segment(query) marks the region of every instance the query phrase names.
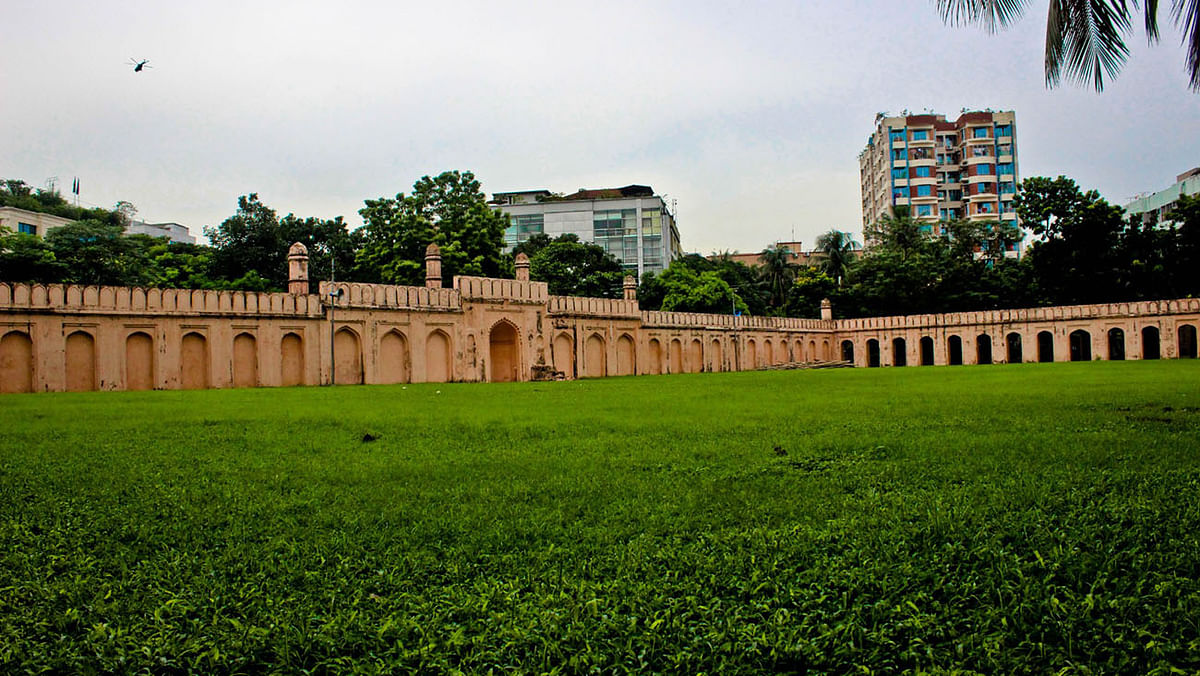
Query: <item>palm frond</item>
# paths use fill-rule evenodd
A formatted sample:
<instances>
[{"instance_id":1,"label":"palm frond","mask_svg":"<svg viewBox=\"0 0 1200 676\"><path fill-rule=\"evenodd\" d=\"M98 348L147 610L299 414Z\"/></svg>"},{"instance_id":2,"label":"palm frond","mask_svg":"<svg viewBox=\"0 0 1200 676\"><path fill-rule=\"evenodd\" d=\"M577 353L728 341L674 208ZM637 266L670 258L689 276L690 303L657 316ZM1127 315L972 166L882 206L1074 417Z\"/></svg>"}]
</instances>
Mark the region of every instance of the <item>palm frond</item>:
<instances>
[{"instance_id":1,"label":"palm frond","mask_svg":"<svg viewBox=\"0 0 1200 676\"><path fill-rule=\"evenodd\" d=\"M1172 15L1175 23L1182 28L1184 35L1183 41L1187 45L1186 68L1189 74L1189 86L1194 91L1200 92L1200 0L1173 0Z\"/></svg>"},{"instance_id":2,"label":"palm frond","mask_svg":"<svg viewBox=\"0 0 1200 676\"><path fill-rule=\"evenodd\" d=\"M1021 17L1028 0L935 0L935 4L944 22L950 25L980 24L991 33L1009 25Z\"/></svg>"},{"instance_id":3,"label":"palm frond","mask_svg":"<svg viewBox=\"0 0 1200 676\"><path fill-rule=\"evenodd\" d=\"M1159 33L1157 21L1158 0L1145 0L1145 9L1144 24L1148 43L1155 43L1159 38Z\"/></svg>"},{"instance_id":4,"label":"palm frond","mask_svg":"<svg viewBox=\"0 0 1200 676\"><path fill-rule=\"evenodd\" d=\"M1062 79L1079 82L1091 81L1097 92L1103 91L1104 76L1113 77L1120 71L1128 54L1123 35L1130 31L1130 10L1125 0L1051 0L1047 24L1045 73L1047 85L1053 87L1058 85Z\"/></svg>"}]
</instances>

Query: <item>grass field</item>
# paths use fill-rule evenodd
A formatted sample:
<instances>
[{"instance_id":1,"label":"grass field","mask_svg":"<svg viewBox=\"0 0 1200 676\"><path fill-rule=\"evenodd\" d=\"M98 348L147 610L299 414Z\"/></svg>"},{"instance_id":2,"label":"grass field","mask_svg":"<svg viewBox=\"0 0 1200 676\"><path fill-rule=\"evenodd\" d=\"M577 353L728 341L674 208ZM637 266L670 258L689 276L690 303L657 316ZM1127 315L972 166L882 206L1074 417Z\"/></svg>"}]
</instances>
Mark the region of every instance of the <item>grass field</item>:
<instances>
[{"instance_id":1,"label":"grass field","mask_svg":"<svg viewBox=\"0 0 1200 676\"><path fill-rule=\"evenodd\" d=\"M1200 670L1200 361L1163 361L683 375L577 382L175 392L8 395L0 397L0 671L296 672L643 673L871 672L969 670L984 672L1144 673Z\"/></svg>"}]
</instances>

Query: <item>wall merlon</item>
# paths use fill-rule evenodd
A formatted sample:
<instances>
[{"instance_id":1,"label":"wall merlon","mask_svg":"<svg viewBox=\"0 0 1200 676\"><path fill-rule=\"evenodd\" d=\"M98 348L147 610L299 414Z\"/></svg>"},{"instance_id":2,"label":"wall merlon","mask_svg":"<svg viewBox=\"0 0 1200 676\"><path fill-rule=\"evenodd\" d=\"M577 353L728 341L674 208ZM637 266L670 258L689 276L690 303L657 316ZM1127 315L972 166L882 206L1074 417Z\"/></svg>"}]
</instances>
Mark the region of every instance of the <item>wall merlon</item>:
<instances>
[{"instance_id":1,"label":"wall merlon","mask_svg":"<svg viewBox=\"0 0 1200 676\"><path fill-rule=\"evenodd\" d=\"M96 314L150 314L259 315L266 314L308 317L322 315L318 296L234 291L168 289L157 288L27 284L0 283L0 309L14 311Z\"/></svg>"}]
</instances>

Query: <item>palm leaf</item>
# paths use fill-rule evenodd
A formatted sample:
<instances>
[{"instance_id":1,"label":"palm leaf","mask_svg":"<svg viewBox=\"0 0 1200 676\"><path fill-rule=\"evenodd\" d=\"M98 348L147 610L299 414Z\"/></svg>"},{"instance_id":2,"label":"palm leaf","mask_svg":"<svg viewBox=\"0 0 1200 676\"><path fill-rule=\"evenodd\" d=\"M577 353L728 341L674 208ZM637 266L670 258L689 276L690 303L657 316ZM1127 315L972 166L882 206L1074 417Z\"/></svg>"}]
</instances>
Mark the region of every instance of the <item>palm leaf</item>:
<instances>
[{"instance_id":1,"label":"palm leaf","mask_svg":"<svg viewBox=\"0 0 1200 676\"><path fill-rule=\"evenodd\" d=\"M1123 38L1130 29L1130 14L1128 4L1123 0L1051 0L1047 22L1045 74L1047 86L1056 86L1064 79L1083 83L1090 80L1098 93L1103 90L1105 76L1116 76L1129 53Z\"/></svg>"},{"instance_id":2,"label":"palm leaf","mask_svg":"<svg viewBox=\"0 0 1200 676\"><path fill-rule=\"evenodd\" d=\"M1019 19L1028 0L935 0L938 11L944 22L953 25L982 24L989 32L994 32L1009 25Z\"/></svg>"},{"instance_id":3,"label":"palm leaf","mask_svg":"<svg viewBox=\"0 0 1200 676\"><path fill-rule=\"evenodd\" d=\"M1184 42L1187 46L1186 67L1189 74L1189 86L1194 91L1200 92L1200 0L1174 0L1172 6L1172 15L1175 23L1183 29L1184 35Z\"/></svg>"}]
</instances>

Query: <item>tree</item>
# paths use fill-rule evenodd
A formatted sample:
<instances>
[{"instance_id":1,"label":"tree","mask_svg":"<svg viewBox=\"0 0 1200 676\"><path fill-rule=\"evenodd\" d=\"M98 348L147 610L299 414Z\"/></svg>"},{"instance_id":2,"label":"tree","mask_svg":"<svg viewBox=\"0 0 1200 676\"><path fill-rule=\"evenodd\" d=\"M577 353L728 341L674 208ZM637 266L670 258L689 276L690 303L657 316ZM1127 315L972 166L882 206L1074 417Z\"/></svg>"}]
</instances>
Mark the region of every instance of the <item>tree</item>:
<instances>
[{"instance_id":1,"label":"tree","mask_svg":"<svg viewBox=\"0 0 1200 676\"><path fill-rule=\"evenodd\" d=\"M715 270L697 274L685 265L672 265L661 276L661 281L665 289L661 310L666 311L729 314L735 309L743 314L747 311L747 306L725 280Z\"/></svg>"},{"instance_id":2,"label":"tree","mask_svg":"<svg viewBox=\"0 0 1200 676\"><path fill-rule=\"evenodd\" d=\"M623 279L625 272L618 260L598 245L578 242L578 237L572 234L564 234L538 250L530 259L531 279L547 282L550 294L596 297L620 298L623 293Z\"/></svg>"},{"instance_id":3,"label":"tree","mask_svg":"<svg viewBox=\"0 0 1200 676\"><path fill-rule=\"evenodd\" d=\"M65 268L61 282L74 284L95 285L131 286L144 285L145 261L134 241L124 235L122 225L96 220L85 220L70 223L50 230L45 239L55 258Z\"/></svg>"},{"instance_id":4,"label":"tree","mask_svg":"<svg viewBox=\"0 0 1200 676\"><path fill-rule=\"evenodd\" d=\"M905 258L918 253L931 241L931 235L924 230L922 225L913 218L910 208L904 205L895 207L893 213L885 216L866 228L866 238L873 248L894 252Z\"/></svg>"},{"instance_id":5,"label":"tree","mask_svg":"<svg viewBox=\"0 0 1200 676\"><path fill-rule=\"evenodd\" d=\"M853 239L850 233L832 229L816 238L816 247L821 256L820 269L835 281L836 285L840 287L845 281L849 269L855 258L855 252L862 246Z\"/></svg>"},{"instance_id":6,"label":"tree","mask_svg":"<svg viewBox=\"0 0 1200 676\"><path fill-rule=\"evenodd\" d=\"M1092 82L1097 92L1102 91L1105 77L1113 78L1124 64L1129 51L1125 41L1134 21L1138 3L1125 0L1050 0L1046 34L1045 63L1045 79L1048 87L1055 87L1064 79L1081 83ZM993 32L1017 20L1029 4L1028 0L937 0L936 5L944 21L952 25L978 24ZM1195 0L1173 0L1171 13L1174 24L1184 30L1187 47L1185 67L1189 75L1189 88L1200 92L1200 3ZM1154 42L1159 38L1157 0L1145 0L1143 22L1148 41Z\"/></svg>"},{"instance_id":7,"label":"tree","mask_svg":"<svg viewBox=\"0 0 1200 676\"><path fill-rule=\"evenodd\" d=\"M433 178L425 176L415 182L411 194L398 193L395 198L368 199L360 213L364 220L364 240L357 256L357 266L366 276L397 284L421 284L424 278L424 256L427 245L434 242L441 248L443 279L446 284L457 275L498 276L504 269L503 234L509 223L508 216L489 207L479 183L471 172L447 171Z\"/></svg>"},{"instance_id":8,"label":"tree","mask_svg":"<svg viewBox=\"0 0 1200 676\"><path fill-rule=\"evenodd\" d=\"M1033 177L1022 182L1021 189L1014 201L1018 215L1039 240L1031 246L1028 254L1044 298L1051 304L1095 303L1121 299L1120 278L1125 267L1117 248L1125 227L1123 210L1107 202L1094 190L1083 192L1073 180L1060 176L1055 179Z\"/></svg>"},{"instance_id":9,"label":"tree","mask_svg":"<svg viewBox=\"0 0 1200 676\"><path fill-rule=\"evenodd\" d=\"M803 317L814 318L819 317L820 302L824 299L833 297L837 290L838 284L835 279L817 266L807 266L799 269L789 291L784 308L784 315L791 317Z\"/></svg>"},{"instance_id":10,"label":"tree","mask_svg":"<svg viewBox=\"0 0 1200 676\"><path fill-rule=\"evenodd\" d=\"M521 253L525 253L531 259L540 250L555 240L545 233L536 233L524 242L517 244L511 252L514 257ZM557 238L557 241L574 241L578 242L578 236L572 233L564 233Z\"/></svg>"},{"instance_id":11,"label":"tree","mask_svg":"<svg viewBox=\"0 0 1200 676\"><path fill-rule=\"evenodd\" d=\"M793 254L788 247L775 246L765 249L760 256L760 274L768 290L769 304L781 313L789 290L795 275L795 266L791 261Z\"/></svg>"},{"instance_id":12,"label":"tree","mask_svg":"<svg viewBox=\"0 0 1200 676\"><path fill-rule=\"evenodd\" d=\"M64 266L56 259L53 249L43 240L35 235L23 233L11 233L0 227L0 281L35 283L55 283L60 282L65 272Z\"/></svg>"},{"instance_id":13,"label":"tree","mask_svg":"<svg viewBox=\"0 0 1200 676\"><path fill-rule=\"evenodd\" d=\"M353 274L358 236L349 232L341 216L331 219L301 218L289 213L280 220L275 211L260 201L256 192L238 198L238 211L216 228L205 227L204 231L213 246L210 272L215 279L228 281L245 280L246 284L233 287L259 291L265 280L266 289L284 289L288 280L287 250L293 242L301 242L309 249L311 280L329 279L331 257L335 259L339 279L357 279Z\"/></svg>"}]
</instances>

